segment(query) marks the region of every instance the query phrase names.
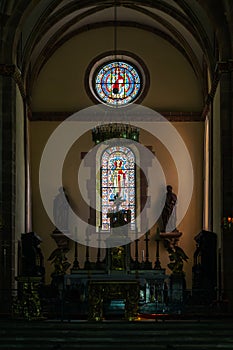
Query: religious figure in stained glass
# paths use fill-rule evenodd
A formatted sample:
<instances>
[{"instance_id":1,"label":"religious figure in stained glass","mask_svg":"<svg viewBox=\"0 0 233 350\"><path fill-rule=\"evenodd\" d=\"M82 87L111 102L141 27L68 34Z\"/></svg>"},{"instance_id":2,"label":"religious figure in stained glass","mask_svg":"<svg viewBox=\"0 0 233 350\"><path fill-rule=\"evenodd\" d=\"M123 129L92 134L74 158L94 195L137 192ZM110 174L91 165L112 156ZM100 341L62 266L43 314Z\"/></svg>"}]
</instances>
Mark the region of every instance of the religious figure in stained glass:
<instances>
[{"instance_id":1,"label":"religious figure in stained glass","mask_svg":"<svg viewBox=\"0 0 233 350\"><path fill-rule=\"evenodd\" d=\"M124 191L126 180L126 173L124 169L124 165L122 160L120 159L116 159L114 162L112 176L112 180L113 186L115 189L115 195L119 195L117 196L120 197L124 198Z\"/></svg>"},{"instance_id":2,"label":"religious figure in stained glass","mask_svg":"<svg viewBox=\"0 0 233 350\"><path fill-rule=\"evenodd\" d=\"M135 223L135 209L136 205L135 194L135 158L134 154L130 148L123 146L114 146L116 147L111 147L104 151L101 160L101 185L102 213L102 230L110 231L110 221L108 215L109 212L115 212L121 210L131 210L131 226L134 227Z\"/></svg>"},{"instance_id":3,"label":"religious figure in stained glass","mask_svg":"<svg viewBox=\"0 0 233 350\"><path fill-rule=\"evenodd\" d=\"M125 76L121 75L121 72L119 68L116 69L115 80L112 85L112 93L116 95L122 96L124 93L124 77Z\"/></svg>"},{"instance_id":4,"label":"religious figure in stained glass","mask_svg":"<svg viewBox=\"0 0 233 350\"><path fill-rule=\"evenodd\" d=\"M121 61L114 61L104 65L97 71L94 82L94 88L100 101L109 105L114 106L121 106L126 105L136 100L141 90L141 78L139 73L136 68L131 64L127 62Z\"/></svg>"}]
</instances>

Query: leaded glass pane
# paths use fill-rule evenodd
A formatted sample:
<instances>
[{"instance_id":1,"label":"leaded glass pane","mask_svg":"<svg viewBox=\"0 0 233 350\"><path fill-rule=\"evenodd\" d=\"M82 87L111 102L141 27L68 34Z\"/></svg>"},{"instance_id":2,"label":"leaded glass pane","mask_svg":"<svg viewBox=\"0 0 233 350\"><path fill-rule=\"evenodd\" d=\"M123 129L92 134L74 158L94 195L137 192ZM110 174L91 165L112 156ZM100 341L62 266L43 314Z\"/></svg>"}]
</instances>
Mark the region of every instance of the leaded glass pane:
<instances>
[{"instance_id":1,"label":"leaded glass pane","mask_svg":"<svg viewBox=\"0 0 233 350\"><path fill-rule=\"evenodd\" d=\"M133 152L128 148L124 146L114 146L104 151L101 160L101 169L102 173L101 184L102 212L102 230L110 231L110 220L107 216L107 213L115 211L115 205L114 201L116 197L121 197L122 202L118 209L131 210L131 229L133 229L135 225L135 157Z\"/></svg>"},{"instance_id":2,"label":"leaded glass pane","mask_svg":"<svg viewBox=\"0 0 233 350\"><path fill-rule=\"evenodd\" d=\"M141 79L139 73L135 67L127 62L121 61L115 61L106 64L99 69L96 74L94 82L94 86L97 94L101 101L109 105L116 106L122 106L130 103L134 101L138 96L141 89Z\"/></svg>"}]
</instances>

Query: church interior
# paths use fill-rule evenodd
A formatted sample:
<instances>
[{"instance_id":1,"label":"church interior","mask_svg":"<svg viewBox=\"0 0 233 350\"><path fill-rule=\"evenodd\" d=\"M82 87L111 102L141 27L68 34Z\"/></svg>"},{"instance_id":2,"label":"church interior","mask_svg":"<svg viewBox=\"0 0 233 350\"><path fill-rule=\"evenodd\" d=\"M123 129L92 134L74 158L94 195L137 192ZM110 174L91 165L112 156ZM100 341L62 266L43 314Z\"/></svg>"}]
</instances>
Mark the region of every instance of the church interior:
<instances>
[{"instance_id":1,"label":"church interior","mask_svg":"<svg viewBox=\"0 0 233 350\"><path fill-rule=\"evenodd\" d=\"M103 324L105 320L143 321L179 319L183 317L231 317L233 309L233 122L233 2L229 0L37 0L0 0L1 49L0 53L1 131L0 183L0 319L13 321L84 320Z\"/></svg>"}]
</instances>

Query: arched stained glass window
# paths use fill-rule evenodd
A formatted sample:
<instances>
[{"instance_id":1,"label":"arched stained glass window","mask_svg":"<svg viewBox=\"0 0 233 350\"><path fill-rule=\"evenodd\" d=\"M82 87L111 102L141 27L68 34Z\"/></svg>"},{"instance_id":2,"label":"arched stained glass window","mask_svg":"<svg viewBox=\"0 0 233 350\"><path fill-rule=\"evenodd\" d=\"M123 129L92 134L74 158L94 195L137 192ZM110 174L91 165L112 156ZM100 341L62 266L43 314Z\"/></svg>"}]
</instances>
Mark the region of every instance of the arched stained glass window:
<instances>
[{"instance_id":1,"label":"arched stained glass window","mask_svg":"<svg viewBox=\"0 0 233 350\"><path fill-rule=\"evenodd\" d=\"M93 81L93 89L95 92L98 99L102 102L107 104L111 106L123 106L133 102L139 97L141 91L142 83L142 79L139 72L135 66L131 63L123 61L113 61L107 63L98 69L96 71Z\"/></svg>"},{"instance_id":2,"label":"arched stained glass window","mask_svg":"<svg viewBox=\"0 0 233 350\"><path fill-rule=\"evenodd\" d=\"M101 229L104 231L110 231L110 220L107 215L110 212L116 211L116 204L115 199L118 197L120 203L118 210L131 210L131 229L133 229L135 225L135 200L136 196L135 191L135 156L130 148L123 146L115 146L109 148L103 152L101 160L101 188L102 208Z\"/></svg>"}]
</instances>

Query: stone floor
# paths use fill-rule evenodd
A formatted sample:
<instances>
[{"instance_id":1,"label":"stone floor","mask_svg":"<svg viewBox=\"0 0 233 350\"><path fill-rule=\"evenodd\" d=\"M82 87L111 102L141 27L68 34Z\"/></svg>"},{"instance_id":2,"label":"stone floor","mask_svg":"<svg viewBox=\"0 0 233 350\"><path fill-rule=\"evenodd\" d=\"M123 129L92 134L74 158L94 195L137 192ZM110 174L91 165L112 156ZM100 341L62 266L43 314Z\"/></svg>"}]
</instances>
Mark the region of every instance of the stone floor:
<instances>
[{"instance_id":1,"label":"stone floor","mask_svg":"<svg viewBox=\"0 0 233 350\"><path fill-rule=\"evenodd\" d=\"M233 349L233 319L229 318L219 319L178 319L152 318L142 318L132 322L125 322L121 320L108 320L95 323L82 320L63 321L57 320L31 321L4 319L0 319L0 349L62 349L120 349L153 349L160 350L165 349L169 350L176 349L197 350L214 349Z\"/></svg>"}]
</instances>

